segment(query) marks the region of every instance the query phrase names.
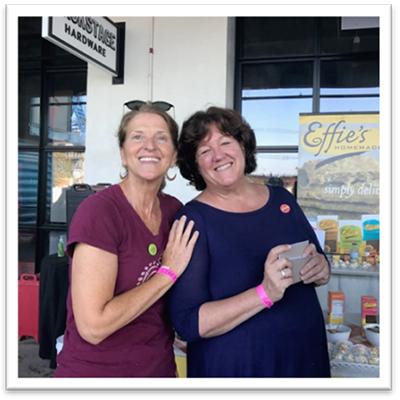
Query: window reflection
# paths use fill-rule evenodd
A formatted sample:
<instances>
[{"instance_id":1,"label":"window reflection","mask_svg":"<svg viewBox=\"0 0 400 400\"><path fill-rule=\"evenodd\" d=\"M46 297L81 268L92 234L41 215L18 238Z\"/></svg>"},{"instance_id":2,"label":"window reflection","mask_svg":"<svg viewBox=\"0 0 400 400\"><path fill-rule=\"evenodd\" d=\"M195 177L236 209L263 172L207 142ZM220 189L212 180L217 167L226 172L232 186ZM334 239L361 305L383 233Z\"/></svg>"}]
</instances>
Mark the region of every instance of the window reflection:
<instances>
[{"instance_id":1,"label":"window reflection","mask_svg":"<svg viewBox=\"0 0 400 400\"><path fill-rule=\"evenodd\" d=\"M70 105L53 105L49 106L49 140L52 145L78 145L85 146L86 119L86 104L72 104Z\"/></svg>"},{"instance_id":2,"label":"window reflection","mask_svg":"<svg viewBox=\"0 0 400 400\"><path fill-rule=\"evenodd\" d=\"M258 152L256 157L257 161L257 166L256 171L253 173L257 175L270 176L286 176L297 175L298 153L262 153Z\"/></svg>"},{"instance_id":3,"label":"window reflection","mask_svg":"<svg viewBox=\"0 0 400 400\"><path fill-rule=\"evenodd\" d=\"M366 88L360 87L357 87L353 88L321 88L321 94L326 95L362 95L379 94L379 87L370 87Z\"/></svg>"},{"instance_id":4,"label":"window reflection","mask_svg":"<svg viewBox=\"0 0 400 400\"><path fill-rule=\"evenodd\" d=\"M355 61L351 60L339 61L325 61L321 62L321 95L330 94L334 89L334 94L379 94L379 60L359 60Z\"/></svg>"},{"instance_id":5,"label":"window reflection","mask_svg":"<svg viewBox=\"0 0 400 400\"><path fill-rule=\"evenodd\" d=\"M246 100L242 101L242 113L247 121L253 129L255 133L257 141L257 146L290 145L298 145L299 137L299 114L304 113L311 112L312 108L312 98L301 99L296 98L294 99L279 99L257 100Z\"/></svg>"},{"instance_id":6,"label":"window reflection","mask_svg":"<svg viewBox=\"0 0 400 400\"><path fill-rule=\"evenodd\" d=\"M262 63L243 65L243 85L242 83L243 96L303 96L312 94L312 62L281 62L279 63Z\"/></svg>"},{"instance_id":7,"label":"window reflection","mask_svg":"<svg viewBox=\"0 0 400 400\"><path fill-rule=\"evenodd\" d=\"M320 112L362 112L379 111L379 98L375 97L353 98L347 98L340 97L336 98L321 98L320 103Z\"/></svg>"},{"instance_id":8,"label":"window reflection","mask_svg":"<svg viewBox=\"0 0 400 400\"><path fill-rule=\"evenodd\" d=\"M279 88L280 89L262 89L242 90L242 98L267 97L275 97L294 96L298 97L305 96L312 96L312 88L295 88L297 89L287 88L283 89Z\"/></svg>"},{"instance_id":9,"label":"window reflection","mask_svg":"<svg viewBox=\"0 0 400 400\"><path fill-rule=\"evenodd\" d=\"M36 224L37 203L38 189L38 173L39 165L38 167L39 154L36 152L29 152L19 151L18 156L18 201L19 223L22 224Z\"/></svg>"},{"instance_id":10,"label":"window reflection","mask_svg":"<svg viewBox=\"0 0 400 400\"><path fill-rule=\"evenodd\" d=\"M48 85L49 89L48 130L48 144L54 146L85 146L86 124L86 96L85 91L81 91L86 87L86 74L81 73L69 74L68 79L64 73L56 73L51 75Z\"/></svg>"},{"instance_id":11,"label":"window reflection","mask_svg":"<svg viewBox=\"0 0 400 400\"><path fill-rule=\"evenodd\" d=\"M250 58L256 57L296 55L312 54L313 48L314 19L310 17L274 17L270 18L260 17L245 17L241 19L243 36L241 42L242 46L241 55Z\"/></svg>"},{"instance_id":12,"label":"window reflection","mask_svg":"<svg viewBox=\"0 0 400 400\"><path fill-rule=\"evenodd\" d=\"M320 37L321 53L325 54L330 53L343 53L347 54L352 53L379 51L379 28L365 29L344 29L342 18L330 17L320 18L320 24L321 28ZM358 20L365 20L370 17L357 17Z\"/></svg>"},{"instance_id":13,"label":"window reflection","mask_svg":"<svg viewBox=\"0 0 400 400\"><path fill-rule=\"evenodd\" d=\"M65 231L53 231L49 232L48 244L49 246L48 250L48 254L56 254L57 252L57 248L60 238L62 238L65 248L65 246L67 242L67 235Z\"/></svg>"},{"instance_id":14,"label":"window reflection","mask_svg":"<svg viewBox=\"0 0 400 400\"><path fill-rule=\"evenodd\" d=\"M40 125L40 74L29 72L20 74L19 79L19 96L18 100L19 104L19 145L39 145Z\"/></svg>"},{"instance_id":15,"label":"window reflection","mask_svg":"<svg viewBox=\"0 0 400 400\"><path fill-rule=\"evenodd\" d=\"M67 188L74 184L80 183L84 183L84 153L72 152L62 153L64 152L55 152L48 155L48 162L49 178L48 186L52 190L48 194L49 198L48 203L50 208L48 211L48 219L52 222L66 222L66 192Z\"/></svg>"},{"instance_id":16,"label":"window reflection","mask_svg":"<svg viewBox=\"0 0 400 400\"><path fill-rule=\"evenodd\" d=\"M379 111L379 60L341 60L339 61L325 61L321 62L321 87L320 112L358 112ZM360 97L346 97L350 95L356 95ZM337 98L332 96L338 95Z\"/></svg>"},{"instance_id":17,"label":"window reflection","mask_svg":"<svg viewBox=\"0 0 400 400\"><path fill-rule=\"evenodd\" d=\"M31 99L31 104L29 112L30 113L29 118L29 122L28 126L29 130L29 135L31 136L35 136L39 139L40 131L40 99L35 97Z\"/></svg>"},{"instance_id":18,"label":"window reflection","mask_svg":"<svg viewBox=\"0 0 400 400\"><path fill-rule=\"evenodd\" d=\"M294 195L296 195L297 177L298 155L297 153L259 153L257 155L257 167L252 176L255 179L263 183L267 183L273 186L283 186Z\"/></svg>"}]
</instances>

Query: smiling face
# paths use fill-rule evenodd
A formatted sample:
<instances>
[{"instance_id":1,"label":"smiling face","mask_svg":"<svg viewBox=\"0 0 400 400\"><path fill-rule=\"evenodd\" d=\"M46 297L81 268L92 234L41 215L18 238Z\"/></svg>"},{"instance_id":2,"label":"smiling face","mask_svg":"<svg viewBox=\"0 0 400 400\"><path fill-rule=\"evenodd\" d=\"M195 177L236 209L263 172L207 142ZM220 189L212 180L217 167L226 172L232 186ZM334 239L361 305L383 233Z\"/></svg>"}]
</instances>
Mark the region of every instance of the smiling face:
<instances>
[{"instance_id":1,"label":"smiling face","mask_svg":"<svg viewBox=\"0 0 400 400\"><path fill-rule=\"evenodd\" d=\"M238 141L231 136L225 135L219 130L215 124L209 126L209 132L199 144L196 152L196 156L199 172L203 178L208 188L228 188L239 182L244 177L245 165L245 159L244 152Z\"/></svg>"},{"instance_id":2,"label":"smiling face","mask_svg":"<svg viewBox=\"0 0 400 400\"><path fill-rule=\"evenodd\" d=\"M126 126L126 135L120 151L122 163L128 169L128 176L136 177L142 180L150 181L161 180L169 168L173 166L176 160L176 152L167 123L163 118L156 114L144 112L138 114L130 120Z\"/></svg>"}]
</instances>

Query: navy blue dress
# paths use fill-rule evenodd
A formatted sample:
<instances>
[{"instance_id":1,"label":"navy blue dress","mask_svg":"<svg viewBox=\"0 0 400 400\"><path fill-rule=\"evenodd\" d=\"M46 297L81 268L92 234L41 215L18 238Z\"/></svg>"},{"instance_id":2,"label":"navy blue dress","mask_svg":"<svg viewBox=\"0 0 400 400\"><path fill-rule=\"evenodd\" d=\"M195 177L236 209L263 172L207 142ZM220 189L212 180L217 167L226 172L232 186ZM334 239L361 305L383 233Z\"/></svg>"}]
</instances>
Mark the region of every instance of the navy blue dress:
<instances>
[{"instance_id":1,"label":"navy blue dress","mask_svg":"<svg viewBox=\"0 0 400 400\"><path fill-rule=\"evenodd\" d=\"M330 377L330 372L324 318L313 284L296 283L285 291L284 297L269 309L265 309L227 333L215 337L204 339L199 336L198 319L199 308L204 303L234 296L250 288L254 288L262 282L265 260L269 250L277 245L309 240L317 246L318 251L322 252L312 228L293 196L285 188L269 187L271 197L262 208L251 212L238 213L223 211L195 200L191 201L180 210L178 216L184 214L195 221L195 227L200 233L190 264L169 293L169 306L171 318L178 335L188 342L187 353L187 377Z\"/></svg>"}]
</instances>

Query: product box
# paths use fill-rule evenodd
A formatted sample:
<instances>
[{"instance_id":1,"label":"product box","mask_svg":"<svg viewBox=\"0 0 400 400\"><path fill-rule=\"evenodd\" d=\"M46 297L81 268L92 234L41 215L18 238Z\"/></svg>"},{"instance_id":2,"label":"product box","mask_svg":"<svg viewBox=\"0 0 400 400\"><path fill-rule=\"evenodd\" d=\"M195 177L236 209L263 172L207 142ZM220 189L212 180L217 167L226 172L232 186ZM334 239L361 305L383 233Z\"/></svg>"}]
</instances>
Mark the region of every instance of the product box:
<instances>
[{"instance_id":1,"label":"product box","mask_svg":"<svg viewBox=\"0 0 400 400\"><path fill-rule=\"evenodd\" d=\"M363 238L365 241L365 250L363 254L365 257L365 261L370 264L373 265L379 264L379 248L380 228L379 215L362 215Z\"/></svg>"},{"instance_id":2,"label":"product box","mask_svg":"<svg viewBox=\"0 0 400 400\"><path fill-rule=\"evenodd\" d=\"M361 254L362 252L362 226L360 220L339 220L339 245L341 253L349 253L352 248L356 247Z\"/></svg>"},{"instance_id":3,"label":"product box","mask_svg":"<svg viewBox=\"0 0 400 400\"><path fill-rule=\"evenodd\" d=\"M318 229L325 231L324 242L324 251L329 253L330 252L337 252L338 228L338 215L321 215L317 217L317 221Z\"/></svg>"},{"instance_id":4,"label":"product box","mask_svg":"<svg viewBox=\"0 0 400 400\"><path fill-rule=\"evenodd\" d=\"M361 296L361 324L362 328L365 324L373 323L377 323L378 311L378 307L376 298L372 296Z\"/></svg>"},{"instance_id":5,"label":"product box","mask_svg":"<svg viewBox=\"0 0 400 400\"><path fill-rule=\"evenodd\" d=\"M367 241L378 240L379 240L380 236L380 224L379 215L362 215L362 219L363 236L363 240Z\"/></svg>"},{"instance_id":6,"label":"product box","mask_svg":"<svg viewBox=\"0 0 400 400\"><path fill-rule=\"evenodd\" d=\"M322 249L326 248L325 247L325 238L326 234L324 230L320 229L318 225L317 220L315 219L308 218L308 220L316 235L319 243Z\"/></svg>"},{"instance_id":7,"label":"product box","mask_svg":"<svg viewBox=\"0 0 400 400\"><path fill-rule=\"evenodd\" d=\"M344 320L344 305L345 297L343 292L339 291L328 291L328 321L326 321L330 324L343 324Z\"/></svg>"}]
</instances>

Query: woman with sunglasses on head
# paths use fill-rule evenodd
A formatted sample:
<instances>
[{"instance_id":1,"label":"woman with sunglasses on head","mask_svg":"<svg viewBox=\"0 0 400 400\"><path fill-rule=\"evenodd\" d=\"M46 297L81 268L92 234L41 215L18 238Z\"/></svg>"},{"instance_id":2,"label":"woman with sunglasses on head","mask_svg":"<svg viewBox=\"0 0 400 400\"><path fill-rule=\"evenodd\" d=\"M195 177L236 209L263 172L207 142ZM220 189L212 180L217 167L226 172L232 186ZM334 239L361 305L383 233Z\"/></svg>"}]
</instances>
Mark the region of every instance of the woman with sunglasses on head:
<instances>
[{"instance_id":1,"label":"woman with sunglasses on head","mask_svg":"<svg viewBox=\"0 0 400 400\"><path fill-rule=\"evenodd\" d=\"M178 165L183 176L202 192L178 212L195 221L195 228L200 234L188 267L168 296L172 322L179 336L187 342L187 377L330 377L330 369L324 319L314 286L326 284L329 278L329 267L313 230L294 198L285 188L269 186L255 182L247 176L256 169L255 149L256 145L254 132L238 113L232 110L210 107L206 112L200 111L191 116L183 125L179 140ZM295 243L309 240L310 244L304 246L305 265L300 264L303 281L294 283L293 264L284 254Z\"/></svg>"},{"instance_id":2,"label":"woman with sunglasses on head","mask_svg":"<svg viewBox=\"0 0 400 400\"><path fill-rule=\"evenodd\" d=\"M193 221L188 222L184 216L174 222L174 218L181 205L180 201L161 192L168 169L174 165L176 160L178 127L175 121L164 111L150 103L140 105L123 116L118 133L121 160L126 172L121 182L85 199L76 211L70 227L67 250L71 258L70 285L67 302L67 323L62 350L58 356L55 377L176 377L176 370L173 348L174 334L165 312L164 295L184 271L191 256L199 232L193 232Z\"/></svg>"}]
</instances>

